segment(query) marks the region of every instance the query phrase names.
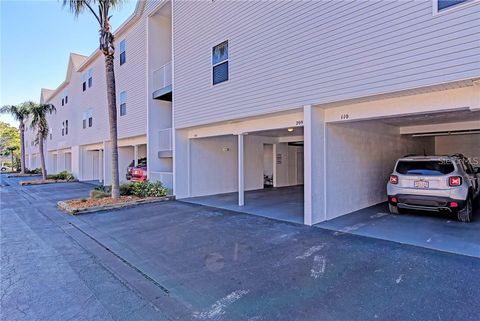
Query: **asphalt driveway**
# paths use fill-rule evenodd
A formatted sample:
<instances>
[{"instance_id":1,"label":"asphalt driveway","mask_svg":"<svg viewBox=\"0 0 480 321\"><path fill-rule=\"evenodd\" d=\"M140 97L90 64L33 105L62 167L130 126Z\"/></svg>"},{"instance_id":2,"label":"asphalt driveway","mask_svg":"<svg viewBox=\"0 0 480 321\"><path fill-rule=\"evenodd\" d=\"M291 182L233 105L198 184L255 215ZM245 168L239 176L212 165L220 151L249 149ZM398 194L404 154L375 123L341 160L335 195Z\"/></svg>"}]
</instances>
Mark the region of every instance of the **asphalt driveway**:
<instances>
[{"instance_id":1,"label":"asphalt driveway","mask_svg":"<svg viewBox=\"0 0 480 321\"><path fill-rule=\"evenodd\" d=\"M2 320L33 320L48 316L50 320L80 319L103 320L105 315L114 320L146 320L150 318L189 320L476 320L480 314L480 259L345 233L272 220L267 218L174 201L154 204L147 204L127 209L72 217L57 211L54 206L55 200L83 196L91 186L79 183L71 183L18 188L10 186L2 187L2 271L12 271L32 289L26 294L20 284L2 276ZM84 308L83 318L55 312L79 303ZM119 312L134 308L127 318ZM23 235L37 234L26 240ZM90 269L82 268L86 261ZM88 310L92 317L85 317Z\"/></svg>"}]
</instances>

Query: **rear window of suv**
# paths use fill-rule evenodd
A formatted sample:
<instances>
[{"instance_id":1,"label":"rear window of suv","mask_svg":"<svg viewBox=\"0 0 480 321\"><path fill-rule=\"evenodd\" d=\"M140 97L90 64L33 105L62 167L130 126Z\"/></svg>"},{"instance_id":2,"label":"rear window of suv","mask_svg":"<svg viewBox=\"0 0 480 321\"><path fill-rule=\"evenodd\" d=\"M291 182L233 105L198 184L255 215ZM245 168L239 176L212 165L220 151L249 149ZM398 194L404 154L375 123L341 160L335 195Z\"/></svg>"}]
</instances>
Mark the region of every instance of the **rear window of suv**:
<instances>
[{"instance_id":1,"label":"rear window of suv","mask_svg":"<svg viewBox=\"0 0 480 321\"><path fill-rule=\"evenodd\" d=\"M396 168L397 172L404 175L417 175L434 176L445 175L451 173L455 170L454 166L451 162L441 161L399 161Z\"/></svg>"}]
</instances>

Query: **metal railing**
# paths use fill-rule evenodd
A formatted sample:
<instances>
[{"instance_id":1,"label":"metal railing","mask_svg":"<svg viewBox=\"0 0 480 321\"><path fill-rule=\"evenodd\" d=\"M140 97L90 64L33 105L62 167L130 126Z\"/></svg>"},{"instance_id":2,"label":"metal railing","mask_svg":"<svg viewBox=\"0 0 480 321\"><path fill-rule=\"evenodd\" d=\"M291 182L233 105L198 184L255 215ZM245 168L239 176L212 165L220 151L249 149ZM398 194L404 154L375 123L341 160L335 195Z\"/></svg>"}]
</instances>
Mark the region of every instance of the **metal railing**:
<instances>
[{"instance_id":1,"label":"metal railing","mask_svg":"<svg viewBox=\"0 0 480 321\"><path fill-rule=\"evenodd\" d=\"M170 85L172 85L172 60L161 67L153 71L152 77L153 83L153 91L155 91L166 87Z\"/></svg>"},{"instance_id":2,"label":"metal railing","mask_svg":"<svg viewBox=\"0 0 480 321\"><path fill-rule=\"evenodd\" d=\"M165 129L159 130L158 139L158 147L159 151L170 151L173 149L172 146L172 128L169 128Z\"/></svg>"}]
</instances>

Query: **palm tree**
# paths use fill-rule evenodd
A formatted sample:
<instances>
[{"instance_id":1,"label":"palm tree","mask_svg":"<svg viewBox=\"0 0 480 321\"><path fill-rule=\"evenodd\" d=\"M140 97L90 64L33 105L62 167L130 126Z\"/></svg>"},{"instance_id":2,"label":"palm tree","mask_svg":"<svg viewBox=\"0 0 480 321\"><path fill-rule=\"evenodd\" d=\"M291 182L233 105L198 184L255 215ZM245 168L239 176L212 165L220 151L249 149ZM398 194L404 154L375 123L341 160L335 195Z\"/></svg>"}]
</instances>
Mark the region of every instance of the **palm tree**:
<instances>
[{"instance_id":1,"label":"palm tree","mask_svg":"<svg viewBox=\"0 0 480 321\"><path fill-rule=\"evenodd\" d=\"M8 113L13 116L15 120L19 121L20 144L21 174L25 174L25 142L24 144L25 136L25 122L30 112L28 105L28 101L17 106L13 105L5 105L0 109L0 113Z\"/></svg>"},{"instance_id":2,"label":"palm tree","mask_svg":"<svg viewBox=\"0 0 480 321\"><path fill-rule=\"evenodd\" d=\"M100 44L99 48L103 54L105 59L106 80L107 90L107 105L109 117L110 137L111 142L112 180L111 197L116 198L120 197L119 182L118 155L118 147L116 93L114 69L114 55L115 51L114 44L114 36L111 30L109 11L118 8L125 1L121 0L63 0L63 5L68 6L76 17L85 11L89 11L95 18L99 24ZM98 11L93 9L98 6Z\"/></svg>"},{"instance_id":3,"label":"palm tree","mask_svg":"<svg viewBox=\"0 0 480 321\"><path fill-rule=\"evenodd\" d=\"M47 179L47 171L45 163L44 146L44 142L48 136L49 132L49 128L47 118L47 113L50 114L56 110L53 104L37 104L30 101L31 124L31 128L37 130L37 136L35 142L39 147L39 152L41 160L42 176L43 180Z\"/></svg>"}]
</instances>

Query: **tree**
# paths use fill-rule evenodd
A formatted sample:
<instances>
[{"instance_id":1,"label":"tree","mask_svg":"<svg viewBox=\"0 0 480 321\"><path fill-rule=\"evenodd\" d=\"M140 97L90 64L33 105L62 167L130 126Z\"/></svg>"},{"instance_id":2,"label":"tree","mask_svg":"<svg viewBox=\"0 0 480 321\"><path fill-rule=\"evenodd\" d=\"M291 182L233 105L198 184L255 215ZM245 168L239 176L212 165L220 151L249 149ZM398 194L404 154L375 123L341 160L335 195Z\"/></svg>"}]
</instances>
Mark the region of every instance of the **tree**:
<instances>
[{"instance_id":1,"label":"tree","mask_svg":"<svg viewBox=\"0 0 480 321\"><path fill-rule=\"evenodd\" d=\"M31 102L29 102L31 117L31 128L37 130L37 135L35 143L39 148L39 152L41 160L42 176L44 180L47 178L47 171L45 163L44 146L44 142L48 136L49 132L49 128L47 118L47 113L50 114L56 110L53 104L38 104Z\"/></svg>"},{"instance_id":2,"label":"tree","mask_svg":"<svg viewBox=\"0 0 480 321\"><path fill-rule=\"evenodd\" d=\"M12 171L14 167L18 169L18 166L14 166L15 164L14 159L18 157L18 152L17 152L20 148L20 137L18 128L16 128L4 122L0 122L0 156L4 157L5 156L11 156L11 165Z\"/></svg>"},{"instance_id":3,"label":"tree","mask_svg":"<svg viewBox=\"0 0 480 321\"><path fill-rule=\"evenodd\" d=\"M100 43L99 50L103 53L105 60L106 81L107 89L107 104L109 120L111 147L111 160L112 180L111 197L116 198L120 197L119 182L118 155L117 113L116 100L116 94L114 68L114 55L115 51L114 44L114 36L111 30L109 11L120 7L123 2L122 0L63 0L63 5L68 6L76 17L85 11L89 11L95 18L99 24ZM93 9L97 6L97 11Z\"/></svg>"},{"instance_id":4,"label":"tree","mask_svg":"<svg viewBox=\"0 0 480 321\"><path fill-rule=\"evenodd\" d=\"M0 109L0 113L9 113L19 122L20 142L20 147L21 169L21 174L25 174L25 121L28 116L30 112L28 104L28 101L17 106L13 105L5 105Z\"/></svg>"}]
</instances>

